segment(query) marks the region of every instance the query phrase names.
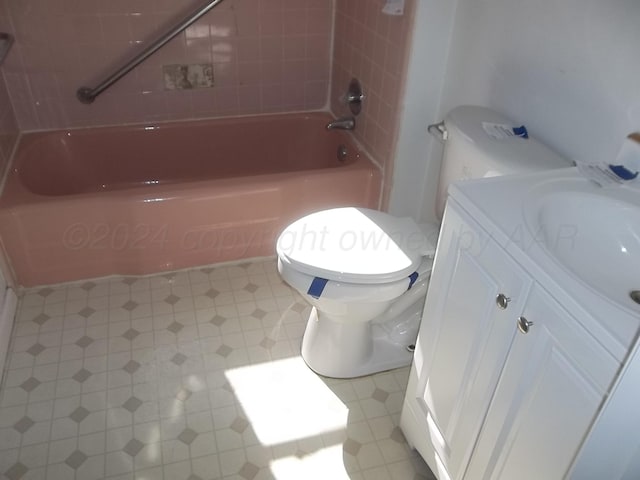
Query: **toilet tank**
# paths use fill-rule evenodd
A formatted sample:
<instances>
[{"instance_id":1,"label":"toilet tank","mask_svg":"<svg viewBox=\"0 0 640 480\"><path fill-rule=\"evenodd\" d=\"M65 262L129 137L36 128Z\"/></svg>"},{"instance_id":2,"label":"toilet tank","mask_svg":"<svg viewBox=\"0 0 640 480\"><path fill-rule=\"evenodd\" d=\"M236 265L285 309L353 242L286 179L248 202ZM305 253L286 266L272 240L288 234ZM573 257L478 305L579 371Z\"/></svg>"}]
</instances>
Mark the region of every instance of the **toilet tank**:
<instances>
[{"instance_id":1,"label":"toilet tank","mask_svg":"<svg viewBox=\"0 0 640 480\"><path fill-rule=\"evenodd\" d=\"M525 173L571 166L571 162L553 151L542 143L530 137L526 139L516 136L500 138L500 132L491 131L491 125L505 125L513 127L521 126L503 115L488 108L479 106L460 106L453 109L445 118L446 137L438 186L436 213L440 220L442 218L449 184L455 181L519 173Z\"/></svg>"}]
</instances>

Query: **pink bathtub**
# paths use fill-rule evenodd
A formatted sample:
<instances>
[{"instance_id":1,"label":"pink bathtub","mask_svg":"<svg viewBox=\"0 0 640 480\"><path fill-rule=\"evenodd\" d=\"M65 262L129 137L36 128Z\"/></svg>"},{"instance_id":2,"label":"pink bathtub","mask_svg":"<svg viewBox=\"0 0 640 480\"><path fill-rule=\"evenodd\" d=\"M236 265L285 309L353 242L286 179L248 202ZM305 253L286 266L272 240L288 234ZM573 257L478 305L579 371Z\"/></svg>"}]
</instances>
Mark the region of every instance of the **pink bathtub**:
<instances>
[{"instance_id":1,"label":"pink bathtub","mask_svg":"<svg viewBox=\"0 0 640 480\"><path fill-rule=\"evenodd\" d=\"M380 190L380 173L344 132L324 130L330 117L324 113L267 116L128 127L116 127L36 133L23 135L0 200L0 236L19 285L32 286L112 275L138 275L274 254L275 237L290 221L315 210L346 205L377 207ZM337 152L341 145L346 146L347 158L340 162Z\"/></svg>"}]
</instances>

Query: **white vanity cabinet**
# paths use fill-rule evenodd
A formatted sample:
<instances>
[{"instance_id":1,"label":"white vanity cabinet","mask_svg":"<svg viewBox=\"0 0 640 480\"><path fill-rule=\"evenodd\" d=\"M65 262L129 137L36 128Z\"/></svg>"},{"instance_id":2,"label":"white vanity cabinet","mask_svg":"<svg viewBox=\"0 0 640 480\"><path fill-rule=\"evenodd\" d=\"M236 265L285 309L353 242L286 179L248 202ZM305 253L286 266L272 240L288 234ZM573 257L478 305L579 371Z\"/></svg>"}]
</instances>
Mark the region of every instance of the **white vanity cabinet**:
<instances>
[{"instance_id":1,"label":"white vanity cabinet","mask_svg":"<svg viewBox=\"0 0 640 480\"><path fill-rule=\"evenodd\" d=\"M473 220L455 202L449 201L428 294L401 420L401 426L408 440L422 455L440 480L449 479L551 480L565 478L602 405L619 367L618 361L587 332L581 323L561 305Z\"/></svg>"},{"instance_id":2,"label":"white vanity cabinet","mask_svg":"<svg viewBox=\"0 0 640 480\"><path fill-rule=\"evenodd\" d=\"M508 355L467 472L468 479L516 479L521 480L564 479L603 401L619 365L576 320L539 285L534 285L520 317L511 319L513 324L520 323Z\"/></svg>"}]
</instances>

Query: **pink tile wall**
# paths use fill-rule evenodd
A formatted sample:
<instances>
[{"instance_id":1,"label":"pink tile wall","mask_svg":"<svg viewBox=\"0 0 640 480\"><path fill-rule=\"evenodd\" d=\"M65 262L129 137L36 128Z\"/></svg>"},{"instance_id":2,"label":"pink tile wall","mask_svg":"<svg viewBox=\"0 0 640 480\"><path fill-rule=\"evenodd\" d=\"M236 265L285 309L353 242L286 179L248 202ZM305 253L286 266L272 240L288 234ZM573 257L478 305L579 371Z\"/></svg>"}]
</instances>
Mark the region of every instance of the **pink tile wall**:
<instances>
[{"instance_id":1,"label":"pink tile wall","mask_svg":"<svg viewBox=\"0 0 640 480\"><path fill-rule=\"evenodd\" d=\"M10 161L12 152L18 138L19 130L5 82L1 70L0 73L0 178L3 178ZM0 269L8 285L15 289L16 285L15 277L8 261L5 255L5 248L0 238ZM11 25L8 14L3 3L0 3L0 32L7 32L11 31Z\"/></svg>"},{"instance_id":2,"label":"pink tile wall","mask_svg":"<svg viewBox=\"0 0 640 480\"><path fill-rule=\"evenodd\" d=\"M390 16L382 13L385 0L336 0L336 10L333 61L333 72L331 82L331 109L336 116L348 114L348 110L341 100L351 78L356 76L362 84L365 97L361 113L357 118L355 136L384 168L383 206L385 206L391 186L393 162L393 152L398 133L401 102L405 79L415 5L415 0L406 0L403 16Z\"/></svg>"},{"instance_id":3,"label":"pink tile wall","mask_svg":"<svg viewBox=\"0 0 640 480\"><path fill-rule=\"evenodd\" d=\"M11 157L12 152L19 133L16 120L12 108L4 80L0 74L0 178L2 178Z\"/></svg>"},{"instance_id":4,"label":"pink tile wall","mask_svg":"<svg viewBox=\"0 0 640 480\"><path fill-rule=\"evenodd\" d=\"M0 178L2 178L11 156L12 151L17 140L19 131L7 89L4 79L0 72ZM5 32L10 31L11 27L8 16L3 4L0 4L0 31Z\"/></svg>"},{"instance_id":5,"label":"pink tile wall","mask_svg":"<svg viewBox=\"0 0 640 480\"><path fill-rule=\"evenodd\" d=\"M225 0L187 30L102 95L90 106L78 103L74 92L82 85L93 86L123 60L153 39L161 27L181 18L201 4L203 0L0 0L6 9L17 41L14 49L4 66L4 74L20 128L26 130L247 114L319 109L325 106L328 92L333 4L332 0ZM165 64L213 62L215 87L211 89L164 91L161 65Z\"/></svg>"}]
</instances>

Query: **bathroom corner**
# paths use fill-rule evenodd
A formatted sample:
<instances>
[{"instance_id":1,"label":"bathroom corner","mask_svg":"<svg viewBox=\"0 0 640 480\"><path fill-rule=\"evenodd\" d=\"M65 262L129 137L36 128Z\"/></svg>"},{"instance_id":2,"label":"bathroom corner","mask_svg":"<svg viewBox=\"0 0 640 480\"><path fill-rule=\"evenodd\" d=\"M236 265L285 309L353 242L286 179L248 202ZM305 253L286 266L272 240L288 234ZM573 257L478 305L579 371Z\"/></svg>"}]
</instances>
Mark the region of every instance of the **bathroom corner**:
<instances>
[{"instance_id":1,"label":"bathroom corner","mask_svg":"<svg viewBox=\"0 0 640 480\"><path fill-rule=\"evenodd\" d=\"M15 292L15 280L5 254L4 246L0 240L0 368L4 368L4 361L6 357L15 313L17 306L17 298ZM0 71L0 189L3 184L8 166L19 135L19 130L9 95L7 89L4 77ZM10 29L7 19L4 1L0 5L0 31L5 32ZM11 43L7 40L4 58L0 58L0 65L11 53Z\"/></svg>"},{"instance_id":2,"label":"bathroom corner","mask_svg":"<svg viewBox=\"0 0 640 480\"><path fill-rule=\"evenodd\" d=\"M3 187L5 176L15 147L19 136L19 128L2 70L0 70L0 193ZM6 285L15 288L15 279L5 255L4 248L0 241L0 275L3 275ZM9 35L13 31L6 8L6 1L0 1L0 32L9 32ZM11 61L15 57L11 42L7 42L7 49L4 58L0 59L0 66L6 61ZM4 359L4 355L1 352L0 354Z\"/></svg>"},{"instance_id":3,"label":"bathroom corner","mask_svg":"<svg viewBox=\"0 0 640 480\"><path fill-rule=\"evenodd\" d=\"M0 179L4 178L4 174L19 134L19 130L4 76L0 70ZM13 29L10 23L5 0L0 1L0 32L11 34ZM14 52L11 48L11 42L7 41L4 53L4 58L0 58L0 66L6 61L10 61Z\"/></svg>"}]
</instances>

